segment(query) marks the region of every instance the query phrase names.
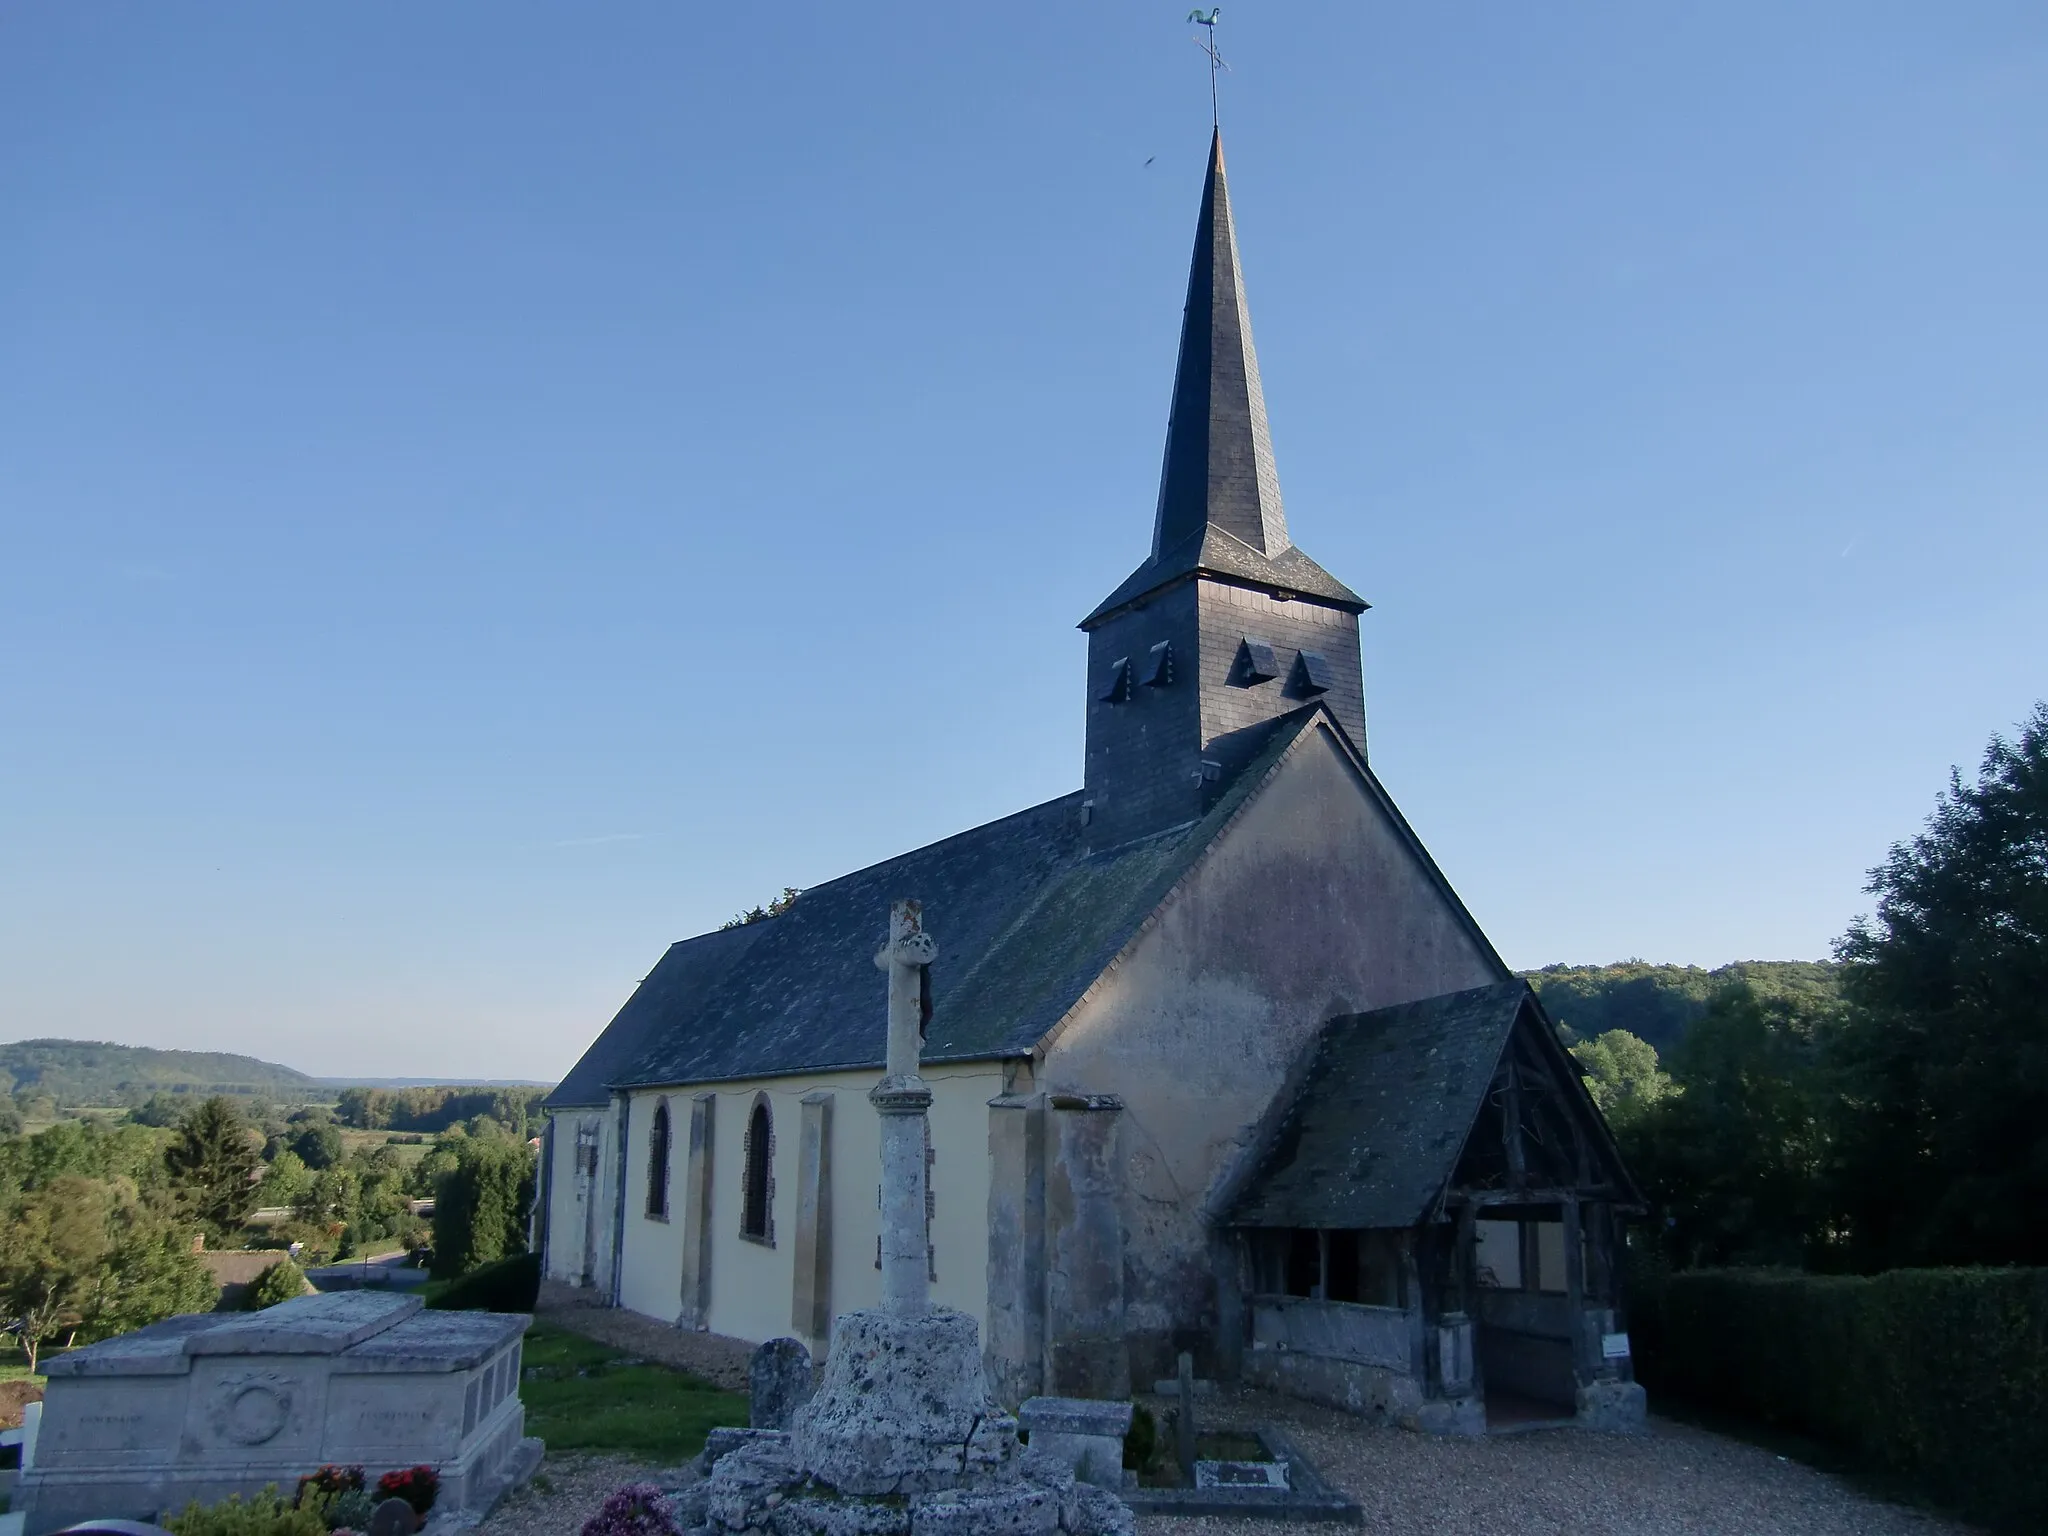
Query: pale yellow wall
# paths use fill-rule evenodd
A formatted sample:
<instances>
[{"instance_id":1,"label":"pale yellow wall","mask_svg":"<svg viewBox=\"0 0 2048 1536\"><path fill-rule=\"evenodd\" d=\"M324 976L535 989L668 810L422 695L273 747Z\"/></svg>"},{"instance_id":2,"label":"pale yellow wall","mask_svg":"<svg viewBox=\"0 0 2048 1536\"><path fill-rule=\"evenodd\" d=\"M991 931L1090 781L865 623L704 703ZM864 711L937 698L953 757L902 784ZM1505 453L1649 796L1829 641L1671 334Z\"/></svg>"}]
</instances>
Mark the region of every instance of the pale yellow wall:
<instances>
[{"instance_id":1,"label":"pale yellow wall","mask_svg":"<svg viewBox=\"0 0 2048 1536\"><path fill-rule=\"evenodd\" d=\"M791 1334L802 1098L819 1090L834 1093L830 1155L832 1202L831 1312L878 1305L880 1275L874 1264L879 1224L879 1134L877 1117L865 1097L879 1074L868 1072L805 1075L716 1085L711 1218L712 1273L710 1331L753 1342ZM988 1101L1003 1091L998 1063L931 1066L923 1074L931 1087L937 1269L933 1300L985 1320L989 1180ZM635 1092L630 1115L622 1306L673 1323L679 1313L690 1089ZM767 1093L774 1125L773 1248L739 1236L744 1135L757 1093ZM646 1215L648 1151L656 1101L665 1097L670 1104L671 1132L669 1220L662 1222Z\"/></svg>"}]
</instances>

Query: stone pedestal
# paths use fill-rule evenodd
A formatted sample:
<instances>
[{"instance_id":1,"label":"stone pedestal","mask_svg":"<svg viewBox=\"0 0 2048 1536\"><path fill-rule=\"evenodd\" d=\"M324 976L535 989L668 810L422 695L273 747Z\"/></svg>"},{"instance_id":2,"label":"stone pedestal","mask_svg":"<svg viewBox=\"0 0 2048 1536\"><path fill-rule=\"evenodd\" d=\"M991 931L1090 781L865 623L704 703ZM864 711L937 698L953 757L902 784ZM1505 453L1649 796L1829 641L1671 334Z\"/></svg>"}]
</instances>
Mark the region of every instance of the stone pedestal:
<instances>
[{"instance_id":1,"label":"stone pedestal","mask_svg":"<svg viewBox=\"0 0 2048 1536\"><path fill-rule=\"evenodd\" d=\"M857 1310L840 1316L820 1389L795 1415L791 1445L800 1471L849 1495L903 1495L985 1485L1011 1471L1017 1445L1017 1422L997 1408L987 1394L975 1320L955 1310L933 1309L911 1317L880 1310Z\"/></svg>"},{"instance_id":2,"label":"stone pedestal","mask_svg":"<svg viewBox=\"0 0 2048 1536\"><path fill-rule=\"evenodd\" d=\"M538 1462L539 1442L525 1439L517 1389L524 1316L468 1312L424 1312L418 1296L360 1291L300 1298L253 1315L183 1315L50 1361L42 1432L34 1466L24 1473L14 1506L26 1514L26 1536L40 1536L86 1517L146 1519L275 1484L286 1490L321 1464L361 1464L371 1480L388 1470L427 1463L441 1474L439 1509L482 1509Z\"/></svg>"}]
</instances>

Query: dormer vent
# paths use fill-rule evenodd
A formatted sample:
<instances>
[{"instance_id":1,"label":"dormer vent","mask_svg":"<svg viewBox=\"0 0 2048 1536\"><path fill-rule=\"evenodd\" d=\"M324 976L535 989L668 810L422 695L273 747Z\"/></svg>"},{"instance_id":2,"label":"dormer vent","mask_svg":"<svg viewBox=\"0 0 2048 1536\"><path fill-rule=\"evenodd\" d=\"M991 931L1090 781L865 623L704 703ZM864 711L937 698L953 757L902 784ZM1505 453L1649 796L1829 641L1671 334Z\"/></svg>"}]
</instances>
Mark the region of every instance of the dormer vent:
<instances>
[{"instance_id":1,"label":"dormer vent","mask_svg":"<svg viewBox=\"0 0 2048 1536\"><path fill-rule=\"evenodd\" d=\"M1146 687L1161 688L1171 685L1172 677L1172 651L1170 642L1162 641L1150 647L1144 666L1141 681Z\"/></svg>"},{"instance_id":2,"label":"dormer vent","mask_svg":"<svg viewBox=\"0 0 2048 1536\"><path fill-rule=\"evenodd\" d=\"M1273 647L1269 642L1245 635L1242 639L1233 667L1231 681L1240 686L1250 687L1279 677L1281 669Z\"/></svg>"},{"instance_id":3,"label":"dormer vent","mask_svg":"<svg viewBox=\"0 0 2048 1536\"><path fill-rule=\"evenodd\" d=\"M1106 682L1097 697L1103 702L1117 704L1128 702L1131 695L1131 665L1128 657L1122 657L1112 662Z\"/></svg>"},{"instance_id":4,"label":"dormer vent","mask_svg":"<svg viewBox=\"0 0 2048 1536\"><path fill-rule=\"evenodd\" d=\"M1335 685L1335 674L1328 660L1321 653L1304 649L1298 653L1290 678L1289 692L1296 697L1310 697L1324 693Z\"/></svg>"}]
</instances>

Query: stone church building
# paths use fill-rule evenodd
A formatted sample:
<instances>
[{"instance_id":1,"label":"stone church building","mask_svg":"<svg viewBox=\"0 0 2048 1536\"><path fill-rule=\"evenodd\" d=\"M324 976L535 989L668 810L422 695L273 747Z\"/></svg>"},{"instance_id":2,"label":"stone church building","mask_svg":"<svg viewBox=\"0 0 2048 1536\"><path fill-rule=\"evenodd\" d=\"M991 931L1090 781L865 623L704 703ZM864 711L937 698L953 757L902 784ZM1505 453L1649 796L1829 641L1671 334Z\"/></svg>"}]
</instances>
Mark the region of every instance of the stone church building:
<instances>
[{"instance_id":1,"label":"stone church building","mask_svg":"<svg viewBox=\"0 0 2048 1536\"><path fill-rule=\"evenodd\" d=\"M1086 619L1085 780L1078 791L804 891L781 915L674 943L550 1098L536 1227L548 1274L648 1316L753 1341L794 1333L822 1354L835 1314L879 1299L878 1118L866 1099L883 1063L884 979L873 964L893 898L917 897L936 943L923 1071L933 1092L928 1213L933 1299L979 1318L994 1391L1010 1405L1039 1392L1115 1397L1170 1373L1177 1350L1216 1370L1428 1428L1478 1429L1488 1409L1609 1418L1633 1393L1616 1318L1616 1219L1640 1200L1530 989L1513 977L1370 768L1357 623L1367 604L1291 542L1272 452L1218 138L1203 191L1150 551Z\"/></svg>"}]
</instances>

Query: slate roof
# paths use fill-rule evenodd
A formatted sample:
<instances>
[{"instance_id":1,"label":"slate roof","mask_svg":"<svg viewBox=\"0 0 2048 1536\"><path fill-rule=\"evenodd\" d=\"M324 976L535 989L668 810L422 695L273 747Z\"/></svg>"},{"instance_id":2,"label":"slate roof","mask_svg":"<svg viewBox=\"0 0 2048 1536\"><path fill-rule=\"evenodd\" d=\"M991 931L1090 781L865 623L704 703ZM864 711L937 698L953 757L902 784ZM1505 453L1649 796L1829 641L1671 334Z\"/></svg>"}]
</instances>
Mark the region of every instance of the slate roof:
<instances>
[{"instance_id":1,"label":"slate roof","mask_svg":"<svg viewBox=\"0 0 2048 1536\"><path fill-rule=\"evenodd\" d=\"M1331 1020L1319 1038L1305 1075L1252 1178L1230 1207L1227 1224L1246 1227L1406 1228L1422 1220L1450 1179L1517 1018L1525 1007L1537 1007L1527 982L1520 978Z\"/></svg>"},{"instance_id":2,"label":"slate roof","mask_svg":"<svg viewBox=\"0 0 2048 1536\"><path fill-rule=\"evenodd\" d=\"M1290 543L1237 248L1219 130L1213 137L1191 265L1164 455L1151 556L1081 623L1084 629L1138 598L1199 571L1251 586L1283 589L1359 613L1367 604Z\"/></svg>"},{"instance_id":3,"label":"slate roof","mask_svg":"<svg viewBox=\"0 0 2048 1536\"><path fill-rule=\"evenodd\" d=\"M804 891L779 918L675 944L547 1102L549 1108L601 1104L612 1087L667 1086L819 1071L880 1068L884 1055L886 979L871 961L886 936L888 903L901 895L919 897L940 952L931 972L933 1008L923 1059L930 1063L1025 1056L1066 1015L1298 738L1329 715L1320 705L1272 721L1266 741L1201 819L1106 851L1088 851L1077 792Z\"/></svg>"},{"instance_id":4,"label":"slate roof","mask_svg":"<svg viewBox=\"0 0 2048 1536\"><path fill-rule=\"evenodd\" d=\"M771 918L756 923L715 931L672 944L602 1033L544 1102L544 1109L602 1106L608 1103L608 1085L636 1061L678 1009L687 1009L781 919Z\"/></svg>"}]
</instances>

